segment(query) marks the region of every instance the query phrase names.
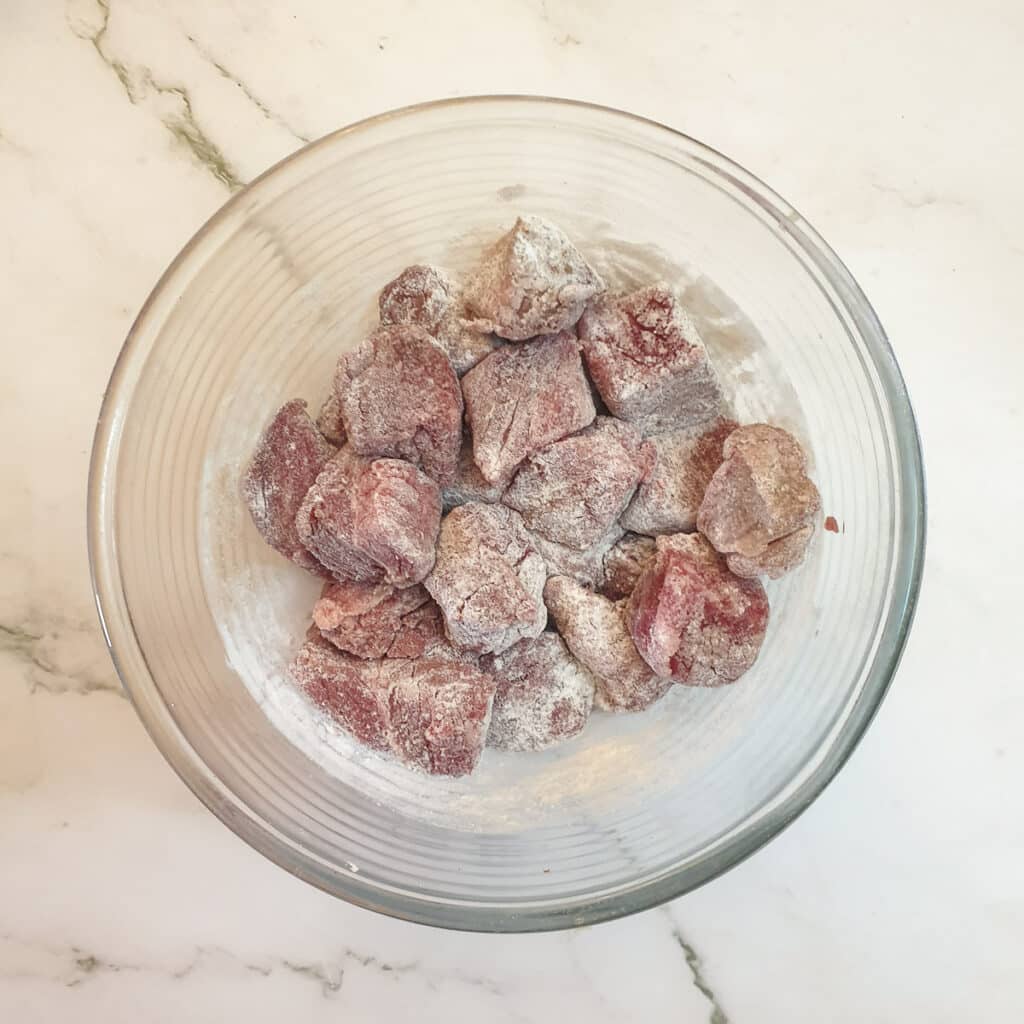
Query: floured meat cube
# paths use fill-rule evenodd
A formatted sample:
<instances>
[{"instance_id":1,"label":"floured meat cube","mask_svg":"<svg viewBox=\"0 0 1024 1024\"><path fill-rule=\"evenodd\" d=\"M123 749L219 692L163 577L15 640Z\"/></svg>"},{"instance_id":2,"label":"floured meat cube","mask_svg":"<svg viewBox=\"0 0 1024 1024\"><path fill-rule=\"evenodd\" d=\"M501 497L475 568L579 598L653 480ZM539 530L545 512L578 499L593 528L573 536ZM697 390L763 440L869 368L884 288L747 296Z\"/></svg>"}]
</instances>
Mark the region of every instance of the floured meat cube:
<instances>
[{"instance_id":1,"label":"floured meat cube","mask_svg":"<svg viewBox=\"0 0 1024 1024\"><path fill-rule=\"evenodd\" d=\"M770 542L761 554L754 556L746 556L736 553L726 554L726 562L730 570L738 576L745 578L765 576L771 579L779 579L791 570L802 563L815 531L815 524L811 523L806 526L794 531L775 541Z\"/></svg>"},{"instance_id":2,"label":"floured meat cube","mask_svg":"<svg viewBox=\"0 0 1024 1024\"><path fill-rule=\"evenodd\" d=\"M333 386L341 404L345 431L353 451L365 457L390 457L402 459L422 468L426 474L443 486L454 477L462 435L462 394L452 364L422 328L410 325L392 325L377 328L360 347L340 357Z\"/></svg>"},{"instance_id":3,"label":"floured meat cube","mask_svg":"<svg viewBox=\"0 0 1024 1024\"><path fill-rule=\"evenodd\" d=\"M695 531L697 513L711 478L722 462L724 441L738 426L733 420L719 420L710 426L656 435L649 440L656 450L656 460L652 471L640 485L629 506L619 519L626 529L639 533L653 535Z\"/></svg>"},{"instance_id":4,"label":"floured meat cube","mask_svg":"<svg viewBox=\"0 0 1024 1024\"><path fill-rule=\"evenodd\" d=\"M406 764L432 774L448 776L462 776L470 773L479 761L485 742L492 710L495 682L491 676L464 662L423 658L417 660L384 662L381 667L389 685L390 727L391 750Z\"/></svg>"},{"instance_id":5,"label":"floured meat cube","mask_svg":"<svg viewBox=\"0 0 1024 1024\"><path fill-rule=\"evenodd\" d=\"M314 572L323 572L322 567L301 542L296 526L296 513L321 470L334 453L334 449L321 435L307 413L305 400L291 400L280 409L262 435L242 483L243 494L256 528L270 546L297 564Z\"/></svg>"},{"instance_id":6,"label":"floured meat cube","mask_svg":"<svg viewBox=\"0 0 1024 1024\"><path fill-rule=\"evenodd\" d=\"M514 226L485 253L478 270L468 279L465 292L467 306L487 327L502 338L520 341L542 334L557 332L576 324L587 302L604 290L604 283L560 228L538 216L519 217Z\"/></svg>"},{"instance_id":7,"label":"floured meat cube","mask_svg":"<svg viewBox=\"0 0 1024 1024\"><path fill-rule=\"evenodd\" d=\"M476 329L469 318L455 282L443 269L427 265L415 265L405 269L400 275L385 286L379 298L380 323L384 325L409 324L423 328L448 356L457 374L462 375L500 344L488 331Z\"/></svg>"},{"instance_id":8,"label":"floured meat cube","mask_svg":"<svg viewBox=\"0 0 1024 1024\"><path fill-rule=\"evenodd\" d=\"M471 437L464 437L454 480L443 489L442 496L443 506L446 511L459 505L474 502L496 503L500 501L509 482L507 478L490 483L483 476L474 460Z\"/></svg>"},{"instance_id":9,"label":"floured meat cube","mask_svg":"<svg viewBox=\"0 0 1024 1024\"><path fill-rule=\"evenodd\" d=\"M453 660L467 660L452 648L445 634L443 616L439 607L430 599L417 609L403 616L401 625L388 652L389 657L412 659L420 658L426 655L437 658L445 658L450 652Z\"/></svg>"},{"instance_id":10,"label":"floured meat cube","mask_svg":"<svg viewBox=\"0 0 1024 1024\"><path fill-rule=\"evenodd\" d=\"M495 684L493 678L469 664L435 658L366 660L344 654L321 638L306 641L289 669L291 677L312 702L358 740L374 750L390 752L407 765L434 774L455 776L469 773L479 760L487 733Z\"/></svg>"},{"instance_id":11,"label":"floured meat cube","mask_svg":"<svg viewBox=\"0 0 1024 1024\"><path fill-rule=\"evenodd\" d=\"M671 686L671 680L657 677L637 652L626 625L623 606L589 590L567 577L551 577L545 586L544 598L550 613L570 651L596 678L596 705L605 711L639 711L648 707L663 696Z\"/></svg>"},{"instance_id":12,"label":"floured meat cube","mask_svg":"<svg viewBox=\"0 0 1024 1024\"><path fill-rule=\"evenodd\" d=\"M573 658L558 634L544 631L536 640L522 640L501 655L487 655L480 665L495 679L496 687L487 745L507 751L534 751L544 749L577 735L585 725L593 704L595 688L593 677Z\"/></svg>"},{"instance_id":13,"label":"floured meat cube","mask_svg":"<svg viewBox=\"0 0 1024 1024\"><path fill-rule=\"evenodd\" d=\"M383 568L358 547L355 540L353 498L356 482L369 463L346 446L329 460L309 489L295 517L295 522L301 542L336 578L368 582L383 580Z\"/></svg>"},{"instance_id":14,"label":"floured meat cube","mask_svg":"<svg viewBox=\"0 0 1024 1024\"><path fill-rule=\"evenodd\" d=\"M593 589L600 588L604 582L606 557L625 532L617 523L612 523L607 532L591 547L579 550L550 541L538 534L531 534L534 545L546 562L548 576L561 575L568 576Z\"/></svg>"},{"instance_id":15,"label":"floured meat cube","mask_svg":"<svg viewBox=\"0 0 1024 1024\"><path fill-rule=\"evenodd\" d=\"M316 421L317 426L324 437L336 447L345 445L346 437L340 401L333 389L322 405Z\"/></svg>"},{"instance_id":16,"label":"floured meat cube","mask_svg":"<svg viewBox=\"0 0 1024 1024\"><path fill-rule=\"evenodd\" d=\"M440 491L434 481L410 464L399 459L376 459L369 464L357 480L353 497L355 537L361 549L383 567L386 581L403 587L421 581L432 568L441 515Z\"/></svg>"},{"instance_id":17,"label":"floured meat cube","mask_svg":"<svg viewBox=\"0 0 1024 1024\"><path fill-rule=\"evenodd\" d=\"M611 414L634 423L645 434L690 428L707 422L720 414L722 396L718 381L697 329L670 289L656 284L618 298L606 297L589 306L579 323L579 335L590 376Z\"/></svg>"},{"instance_id":18,"label":"floured meat cube","mask_svg":"<svg viewBox=\"0 0 1024 1024\"><path fill-rule=\"evenodd\" d=\"M724 554L742 556L737 564L746 574L759 563L771 544L790 538L787 544L774 550L764 563L776 577L801 561L814 530L805 529L817 521L821 505L819 491L806 475L807 455L794 437L784 430L763 423L738 428L729 435L723 446L724 461L712 477L699 510L697 520L698 527L716 549Z\"/></svg>"},{"instance_id":19,"label":"floured meat cube","mask_svg":"<svg viewBox=\"0 0 1024 1024\"><path fill-rule=\"evenodd\" d=\"M427 601L419 607L403 616L401 625L386 656L393 659L418 659L428 657L435 660L455 661L474 666L479 665L480 655L472 651L460 650L453 646L446 633L443 615L439 606L428 595Z\"/></svg>"},{"instance_id":20,"label":"floured meat cube","mask_svg":"<svg viewBox=\"0 0 1024 1024\"><path fill-rule=\"evenodd\" d=\"M637 583L627 607L630 632L643 659L659 676L692 686L713 686L731 682L748 670L757 658L767 627L769 608L764 589L757 580L741 579L729 571L724 559L700 534L681 534L658 538L656 555Z\"/></svg>"},{"instance_id":21,"label":"floured meat cube","mask_svg":"<svg viewBox=\"0 0 1024 1024\"><path fill-rule=\"evenodd\" d=\"M297 513L296 520L300 540L337 579L371 583L382 580L397 586L407 586L422 580L432 566L441 512L438 485L411 464L392 459L367 460L358 456L346 445L324 466Z\"/></svg>"},{"instance_id":22,"label":"floured meat cube","mask_svg":"<svg viewBox=\"0 0 1024 1024\"><path fill-rule=\"evenodd\" d=\"M612 547L604 559L604 576L599 588L603 595L613 600L620 600L629 596L633 591L637 582L655 555L655 541L649 537L632 534L628 534Z\"/></svg>"},{"instance_id":23,"label":"floured meat cube","mask_svg":"<svg viewBox=\"0 0 1024 1024\"><path fill-rule=\"evenodd\" d=\"M470 503L451 510L441 523L435 567L423 583L442 610L449 639L458 648L483 653L500 653L522 638L539 636L547 620L542 595L546 571L544 561L534 549L519 514L503 506Z\"/></svg>"},{"instance_id":24,"label":"floured meat cube","mask_svg":"<svg viewBox=\"0 0 1024 1024\"><path fill-rule=\"evenodd\" d=\"M579 431L594 420L595 411L588 384L582 369L577 340L570 332L563 332L554 336L499 349L484 359L462 379L467 419L472 436L474 459L485 480L492 483L508 477L525 458L552 442Z\"/></svg>"},{"instance_id":25,"label":"floured meat cube","mask_svg":"<svg viewBox=\"0 0 1024 1024\"><path fill-rule=\"evenodd\" d=\"M289 670L290 676L311 701L363 744L377 751L390 751L390 713L388 687L379 670L379 663L361 659L343 653L321 637L309 639L300 649Z\"/></svg>"},{"instance_id":26,"label":"floured meat cube","mask_svg":"<svg viewBox=\"0 0 1024 1024\"><path fill-rule=\"evenodd\" d=\"M398 648L394 657L416 657L424 653L422 648L414 654L407 653L410 648L408 638L402 635L409 629L407 620L419 627L419 621L413 619L413 614L423 606L432 603L425 589L420 585L399 589L385 583L367 583L331 581L326 584L313 610L313 621L324 637L341 650L362 658L379 658L388 656L393 648ZM418 635L415 628L411 635Z\"/></svg>"},{"instance_id":27,"label":"floured meat cube","mask_svg":"<svg viewBox=\"0 0 1024 1024\"><path fill-rule=\"evenodd\" d=\"M557 543L583 550L600 540L627 505L638 483L649 475L654 459L654 451L629 424L607 417L600 417L581 433L552 443L528 458L518 471L503 498L503 502L521 513L529 529Z\"/></svg>"}]
</instances>

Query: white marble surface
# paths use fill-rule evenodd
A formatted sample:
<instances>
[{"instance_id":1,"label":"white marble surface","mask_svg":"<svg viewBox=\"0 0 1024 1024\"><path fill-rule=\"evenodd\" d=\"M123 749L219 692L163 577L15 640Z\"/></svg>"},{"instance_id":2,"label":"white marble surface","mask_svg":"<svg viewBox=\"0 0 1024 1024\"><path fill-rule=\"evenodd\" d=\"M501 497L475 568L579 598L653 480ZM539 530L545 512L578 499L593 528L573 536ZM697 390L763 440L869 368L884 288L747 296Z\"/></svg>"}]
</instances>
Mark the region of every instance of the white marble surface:
<instances>
[{"instance_id":1,"label":"white marble surface","mask_svg":"<svg viewBox=\"0 0 1024 1024\"><path fill-rule=\"evenodd\" d=\"M1016 0L975 3L810 0L606 3L564 0L339 3L335 0L69 0L4 0L0 5L0 439L0 1021L211 1021L549 1021L577 1011L588 1022L1016 1022L1024 1005L1024 848L1020 597L1024 348L1018 308L1024 267L1020 50L1024 10ZM118 688L93 615L84 542L86 468L92 428L108 373L129 323L164 265L229 192L308 139L395 104L490 90L563 94L625 107L679 127L737 158L795 203L838 249L877 306L908 377L924 436L931 497L930 552L918 621L895 687L856 756L820 800L776 842L722 879L666 908L583 932L507 938L431 932L352 909L295 881L243 845L194 800L157 755Z\"/></svg>"}]
</instances>

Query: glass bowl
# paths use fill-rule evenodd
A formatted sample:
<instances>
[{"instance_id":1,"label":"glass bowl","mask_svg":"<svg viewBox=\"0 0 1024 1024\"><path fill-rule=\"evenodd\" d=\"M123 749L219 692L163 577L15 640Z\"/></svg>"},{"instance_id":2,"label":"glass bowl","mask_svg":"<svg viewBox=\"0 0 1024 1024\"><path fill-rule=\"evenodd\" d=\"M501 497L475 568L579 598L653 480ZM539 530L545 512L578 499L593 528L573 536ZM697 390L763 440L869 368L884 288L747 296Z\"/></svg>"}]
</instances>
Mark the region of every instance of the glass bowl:
<instances>
[{"instance_id":1,"label":"glass bowl","mask_svg":"<svg viewBox=\"0 0 1024 1024\"><path fill-rule=\"evenodd\" d=\"M717 876L761 846L810 803L839 769L864 731L893 676L912 618L924 549L924 495L919 441L905 387L880 324L849 272L800 215L753 176L706 146L657 124L610 109L544 98L492 97L445 101L395 111L338 131L280 163L228 202L176 257L139 314L116 364L99 419L90 477L89 540L97 604L114 662L143 722L167 760L207 806L248 843L297 876L355 903L417 922L476 930L523 931L585 924L651 907ZM768 419L794 430L808 445L831 531L820 532L802 569L769 588L773 619L755 669L732 686L709 690L680 687L643 715L596 714L578 739L541 755L486 752L476 773L460 781L422 777L360 749L315 713L288 685L284 669L302 638L319 584L261 543L239 498L238 479L265 422L288 398L324 399L338 352L359 342L373 321L379 287L410 262L434 262L459 270L521 211L559 221L615 286L667 277L682 288L742 420Z\"/></svg>"}]
</instances>

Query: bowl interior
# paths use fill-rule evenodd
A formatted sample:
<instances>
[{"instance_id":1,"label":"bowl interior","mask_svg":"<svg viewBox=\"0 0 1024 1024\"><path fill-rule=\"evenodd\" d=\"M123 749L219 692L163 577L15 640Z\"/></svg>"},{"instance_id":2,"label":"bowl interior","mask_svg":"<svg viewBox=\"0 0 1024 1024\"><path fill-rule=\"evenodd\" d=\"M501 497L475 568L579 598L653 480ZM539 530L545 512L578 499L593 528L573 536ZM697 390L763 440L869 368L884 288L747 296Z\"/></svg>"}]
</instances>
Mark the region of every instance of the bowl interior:
<instances>
[{"instance_id":1,"label":"bowl interior","mask_svg":"<svg viewBox=\"0 0 1024 1024\"><path fill-rule=\"evenodd\" d=\"M622 914L686 890L745 856L814 797L860 736L891 675L907 628L920 558L920 467L911 412L884 336L854 283L796 213L747 174L693 141L619 113L568 103L523 99L483 99L400 111L331 136L274 169L215 216L172 266L138 320L111 382L96 445L91 539L98 596L115 659L144 720L172 765L227 823L286 868L341 896L399 915L438 924L491 929L550 927ZM641 716L594 715L581 737L554 751L526 756L487 751L477 772L462 781L424 778L363 750L311 708L287 683L284 670L304 633L319 584L262 545L239 498L238 480L262 426L286 399L304 396L314 410L326 394L337 355L366 336L380 286L411 262L433 262L461 271L520 212L559 221L615 286L666 278L682 288L741 420L769 419L794 431L808 445L825 509L840 529L817 536L804 568L768 588L773 612L768 637L755 668L735 685L710 691L674 687L667 698Z\"/></svg>"}]
</instances>

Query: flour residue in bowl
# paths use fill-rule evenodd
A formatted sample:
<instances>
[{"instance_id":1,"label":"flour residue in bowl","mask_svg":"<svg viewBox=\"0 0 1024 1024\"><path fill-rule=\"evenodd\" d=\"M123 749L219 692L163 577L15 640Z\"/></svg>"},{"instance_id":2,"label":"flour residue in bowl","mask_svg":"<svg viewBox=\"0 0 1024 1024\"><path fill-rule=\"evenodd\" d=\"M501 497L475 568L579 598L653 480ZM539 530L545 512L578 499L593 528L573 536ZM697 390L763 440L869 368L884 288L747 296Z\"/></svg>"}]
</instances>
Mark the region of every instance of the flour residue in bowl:
<instances>
[{"instance_id":1,"label":"flour residue in bowl","mask_svg":"<svg viewBox=\"0 0 1024 1024\"><path fill-rule=\"evenodd\" d=\"M482 833L512 833L575 820L612 819L677 788L683 779L665 773L666 751L686 745L685 771L694 784L745 727L759 700L756 673L741 687L699 692L676 686L659 704L639 715L594 714L582 735L550 751L526 754L487 750L472 777L442 780L418 774L360 746L308 702L287 680L287 666L304 636L319 584L263 548L239 500L237 484L257 434L275 399L264 400L255 414L251 397L240 392L228 397L206 460L199 511L202 570L207 601L223 642L226 661L278 732L320 770L399 814L442 827ZM660 279L673 284L696 321L738 419L773 419L802 434L799 402L757 329L714 283L656 247L621 241L602 222L571 223L566 225L599 273L617 290ZM308 321L333 324L319 350L306 356L301 378L312 407L317 408L340 346L354 344L371 319L374 293L368 290L354 303L363 312L353 319L341 305L320 306L325 287L306 282L300 315ZM462 235L434 258L456 271L471 264L483 240L493 238L495 224Z\"/></svg>"}]
</instances>

